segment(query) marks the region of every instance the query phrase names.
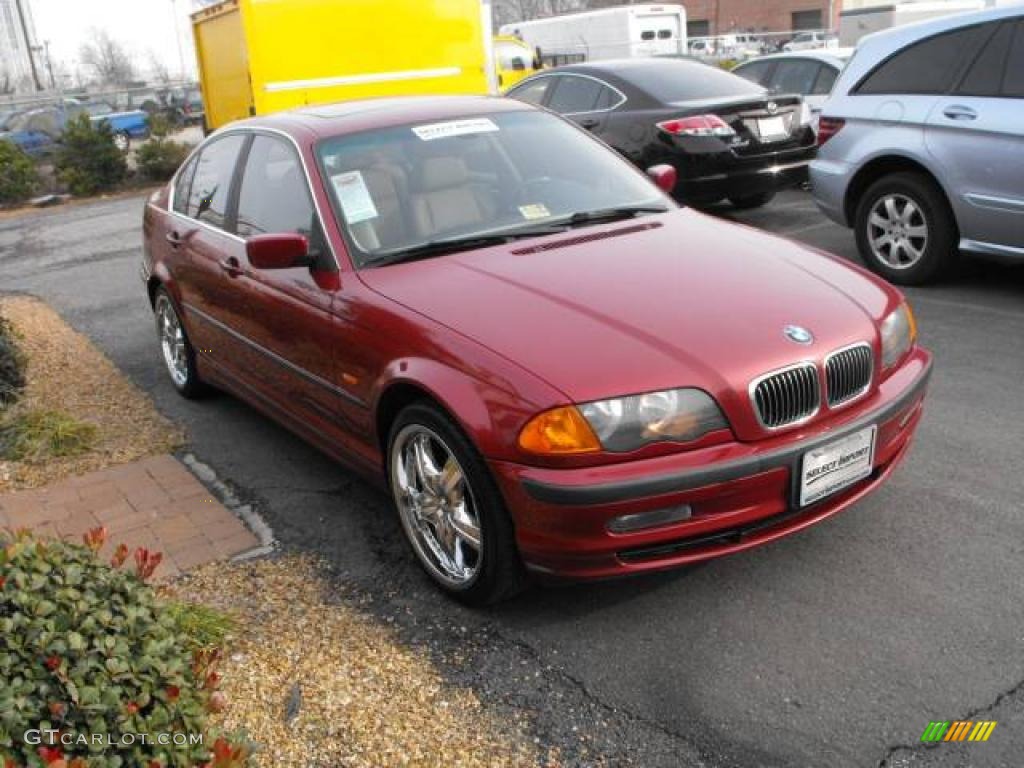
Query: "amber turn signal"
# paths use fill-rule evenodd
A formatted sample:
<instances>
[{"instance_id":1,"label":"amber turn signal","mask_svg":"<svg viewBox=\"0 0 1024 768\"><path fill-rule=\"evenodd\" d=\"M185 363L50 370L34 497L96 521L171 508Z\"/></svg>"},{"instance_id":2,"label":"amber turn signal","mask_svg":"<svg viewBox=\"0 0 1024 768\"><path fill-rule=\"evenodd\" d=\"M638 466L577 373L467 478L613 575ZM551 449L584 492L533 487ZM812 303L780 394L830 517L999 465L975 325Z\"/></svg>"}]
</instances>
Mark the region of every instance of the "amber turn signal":
<instances>
[{"instance_id":1,"label":"amber turn signal","mask_svg":"<svg viewBox=\"0 0 1024 768\"><path fill-rule=\"evenodd\" d=\"M601 450L600 442L588 423L574 406L564 406L541 413L529 421L521 431L519 437L519 444L522 449L531 453L545 455L563 455L595 452Z\"/></svg>"}]
</instances>

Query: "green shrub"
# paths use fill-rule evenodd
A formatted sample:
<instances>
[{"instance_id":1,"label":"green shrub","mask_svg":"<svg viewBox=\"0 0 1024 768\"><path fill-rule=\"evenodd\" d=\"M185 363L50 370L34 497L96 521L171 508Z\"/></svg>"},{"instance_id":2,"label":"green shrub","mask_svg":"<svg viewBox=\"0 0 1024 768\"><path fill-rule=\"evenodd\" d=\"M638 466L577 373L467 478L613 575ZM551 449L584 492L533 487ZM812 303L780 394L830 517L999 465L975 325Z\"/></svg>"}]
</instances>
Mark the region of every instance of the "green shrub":
<instances>
[{"instance_id":1,"label":"green shrub","mask_svg":"<svg viewBox=\"0 0 1024 768\"><path fill-rule=\"evenodd\" d=\"M140 547L134 555L134 573L122 569L128 548L119 547L110 566L98 557L106 532L98 528L84 536L87 547L54 540L37 540L26 533L0 535L0 672L0 759L6 765L37 767L57 764L65 768L179 768L211 764L227 767L243 765L251 750L249 745L236 746L207 732L207 720L218 678L215 668L220 652L191 652L189 638L181 636L179 622L145 582L161 558ZM35 730L59 729L62 738L52 746L44 734L36 740ZM189 744L188 735L203 734L211 744ZM174 744L174 734L186 734L185 744ZM170 744L160 744L160 734L171 734Z\"/></svg>"},{"instance_id":2,"label":"green shrub","mask_svg":"<svg viewBox=\"0 0 1024 768\"><path fill-rule=\"evenodd\" d=\"M144 178L155 181L166 181L171 177L187 156L190 150L187 145L154 135L152 139L139 147L136 153L136 161L139 172Z\"/></svg>"},{"instance_id":3,"label":"green shrub","mask_svg":"<svg viewBox=\"0 0 1024 768\"><path fill-rule=\"evenodd\" d=\"M0 204L10 204L19 203L29 198L38 184L39 179L34 163L21 149L11 142L4 140L0 140Z\"/></svg>"},{"instance_id":4,"label":"green shrub","mask_svg":"<svg viewBox=\"0 0 1024 768\"><path fill-rule=\"evenodd\" d=\"M62 135L62 144L57 157L56 166L59 178L74 196L85 196L112 189L123 181L128 170L125 157L115 144L112 130L108 122L92 123L87 114L83 113L69 121Z\"/></svg>"},{"instance_id":5,"label":"green shrub","mask_svg":"<svg viewBox=\"0 0 1024 768\"><path fill-rule=\"evenodd\" d=\"M41 461L51 457L69 457L88 452L95 442L97 431L95 425L80 421L60 411L48 410L17 410L0 421L0 458L12 461Z\"/></svg>"},{"instance_id":6,"label":"green shrub","mask_svg":"<svg viewBox=\"0 0 1024 768\"><path fill-rule=\"evenodd\" d=\"M17 343L14 330L6 319L0 316L0 409L3 409L17 400L25 384L24 374L25 358Z\"/></svg>"}]
</instances>

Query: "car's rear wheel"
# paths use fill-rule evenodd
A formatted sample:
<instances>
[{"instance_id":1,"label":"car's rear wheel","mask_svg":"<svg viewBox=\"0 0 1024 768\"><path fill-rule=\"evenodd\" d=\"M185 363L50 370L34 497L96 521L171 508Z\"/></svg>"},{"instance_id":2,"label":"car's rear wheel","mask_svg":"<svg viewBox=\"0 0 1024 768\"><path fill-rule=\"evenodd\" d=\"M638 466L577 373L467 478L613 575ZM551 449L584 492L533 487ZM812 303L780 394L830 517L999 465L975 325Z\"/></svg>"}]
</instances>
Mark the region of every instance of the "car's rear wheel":
<instances>
[{"instance_id":1,"label":"car's rear wheel","mask_svg":"<svg viewBox=\"0 0 1024 768\"><path fill-rule=\"evenodd\" d=\"M757 194L740 196L731 196L728 198L731 204L736 208L742 210L754 209L765 205L771 201L776 195L775 191L770 191Z\"/></svg>"},{"instance_id":2,"label":"car's rear wheel","mask_svg":"<svg viewBox=\"0 0 1024 768\"><path fill-rule=\"evenodd\" d=\"M931 180L919 174L902 172L886 176L873 183L864 194L858 204L855 219L856 236L859 250L868 267L895 284L918 285L938 279L952 267L956 260L957 231L954 217L943 194Z\"/></svg>"},{"instance_id":3,"label":"car's rear wheel","mask_svg":"<svg viewBox=\"0 0 1024 768\"><path fill-rule=\"evenodd\" d=\"M388 467L390 487L404 533L418 561L430 577L448 594L469 605L483 605L510 597L525 587L526 576L516 548L513 526L499 491L483 459L450 418L439 409L427 403L414 403L400 412L391 429L388 445Z\"/></svg>"},{"instance_id":4,"label":"car's rear wheel","mask_svg":"<svg viewBox=\"0 0 1024 768\"><path fill-rule=\"evenodd\" d=\"M193 398L203 393L205 387L198 374L194 351L173 301L165 288L158 288L154 300L154 311L157 333L163 359L171 381L177 391L186 398Z\"/></svg>"}]
</instances>

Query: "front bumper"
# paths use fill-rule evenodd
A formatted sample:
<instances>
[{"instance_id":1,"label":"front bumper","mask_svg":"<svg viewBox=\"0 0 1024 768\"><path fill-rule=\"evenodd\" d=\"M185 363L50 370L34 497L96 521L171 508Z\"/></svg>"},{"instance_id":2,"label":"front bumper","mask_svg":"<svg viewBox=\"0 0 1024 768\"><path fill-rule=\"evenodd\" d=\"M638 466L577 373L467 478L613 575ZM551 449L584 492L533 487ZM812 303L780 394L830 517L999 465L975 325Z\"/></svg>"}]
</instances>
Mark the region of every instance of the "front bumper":
<instances>
[{"instance_id":1,"label":"front bumper","mask_svg":"<svg viewBox=\"0 0 1024 768\"><path fill-rule=\"evenodd\" d=\"M578 469L549 469L496 461L491 464L515 522L519 549L528 568L539 573L574 579L601 578L674 567L748 549L805 528L843 510L878 487L905 456L920 418L931 369L931 354L916 348L908 360L857 407L843 412L842 422L793 432L755 443L736 442L645 460ZM878 427L872 475L837 493L803 509L793 504L801 457L809 450L874 424ZM629 533L611 533L606 526L614 518L683 504L691 505L692 516L685 521Z\"/></svg>"}]
</instances>

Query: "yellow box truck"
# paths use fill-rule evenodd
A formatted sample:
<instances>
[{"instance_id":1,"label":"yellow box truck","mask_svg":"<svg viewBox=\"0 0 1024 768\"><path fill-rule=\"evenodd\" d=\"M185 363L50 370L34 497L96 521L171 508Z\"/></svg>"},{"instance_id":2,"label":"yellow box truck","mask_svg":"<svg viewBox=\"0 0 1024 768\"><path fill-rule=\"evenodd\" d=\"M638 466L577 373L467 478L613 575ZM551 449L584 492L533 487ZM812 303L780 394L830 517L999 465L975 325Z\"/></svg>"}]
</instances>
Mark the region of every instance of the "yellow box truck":
<instances>
[{"instance_id":1,"label":"yellow box truck","mask_svg":"<svg viewBox=\"0 0 1024 768\"><path fill-rule=\"evenodd\" d=\"M491 27L490 0L226 0L193 13L191 18L208 131L241 118L307 105L389 95L495 93L497 89Z\"/></svg>"}]
</instances>

